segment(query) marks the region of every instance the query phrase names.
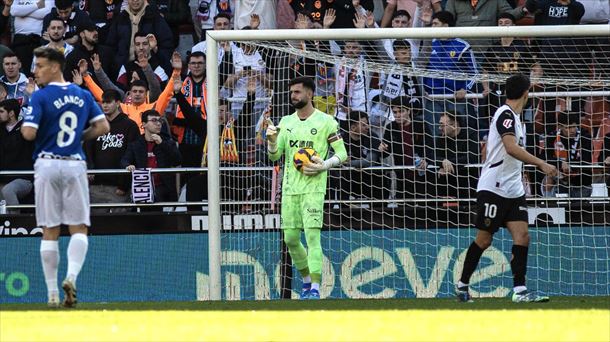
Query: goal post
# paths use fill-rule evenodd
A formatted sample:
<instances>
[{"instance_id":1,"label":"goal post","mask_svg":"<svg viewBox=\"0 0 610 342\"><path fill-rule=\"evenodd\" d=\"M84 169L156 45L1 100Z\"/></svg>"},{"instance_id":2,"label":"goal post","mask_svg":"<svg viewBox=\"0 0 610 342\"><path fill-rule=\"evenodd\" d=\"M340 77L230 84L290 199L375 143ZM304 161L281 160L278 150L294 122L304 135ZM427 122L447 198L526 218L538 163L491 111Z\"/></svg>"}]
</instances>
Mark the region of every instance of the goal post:
<instances>
[{"instance_id":1,"label":"goal post","mask_svg":"<svg viewBox=\"0 0 610 342\"><path fill-rule=\"evenodd\" d=\"M251 254L226 253L222 248L222 233L226 223L220 206L224 200L221 195L221 139L219 111L219 100L221 96L221 78L229 75L221 75L219 68L219 42L247 42L257 46L262 45L292 58L298 58L299 51L289 46L288 41L379 41L383 39L403 39L426 40L458 37L466 39L496 39L502 37L529 38L599 38L610 37L610 25L580 25L576 26L532 26L486 27L419 28L399 29L380 28L372 29L340 29L250 30L218 31L210 30L206 32L207 49L206 54L207 92L207 130L208 152L207 156L208 178L208 229L209 295L207 299L222 300L223 282L222 265L227 263L224 259L238 255L254 270L248 275L254 278L254 286L262 287L264 291L274 291L267 288L277 285L277 272L275 255L259 263ZM359 278L361 282L379 286L375 281L375 272L386 274L397 272L396 265L387 263L387 251L368 245L358 247L356 239L393 239L407 243L410 238L417 237L419 233L392 231L379 237L375 231L358 232L354 237L338 229L332 234L338 246L347 246L352 252L346 259L355 258L349 262L358 263L358 256L365 255L382 266L362 271ZM567 77L563 79L552 73L531 81L553 86L546 90L531 91L530 97L542 98L549 97L570 97L606 96L610 95L610 65L601 65L603 76L592 79L585 77ZM434 221L446 216L447 224L438 237L426 238L421 241L422 254L434 240L441 243L455 240L456 234L452 227L468 227L472 222L459 222L459 217L469 217L457 209L453 213L451 208L445 208L448 213L435 212ZM410 280L415 295L431 293L417 270L407 269L409 265L413 266L417 258L409 250L391 241L387 244L392 245L403 265L405 275L402 280ZM506 74L437 72L414 66L399 70L405 74L413 74L419 77L440 76L456 79L501 82L506 78ZM597 250L593 256L577 249L585 257L600 258L592 262L601 272L601 277L596 284L600 294L604 294L603 284L606 284L605 295L609 295L608 288L610 273L608 267L609 253ZM462 262L464 255L442 247L434 265L426 266L425 274L429 282L442 281L434 278L436 272L447 269L449 254L457 255L455 262ZM542 251L549 255L554 253L552 243L564 243L559 233L551 232L543 236L546 240ZM604 237L607 245L609 233L607 229L597 229L589 235L578 236L583 242L591 238L598 244ZM381 70L387 73L391 71L390 61L381 58L372 60L367 68ZM566 266L552 264L556 259L548 258L537 263L530 277L535 277L545 263L554 270L563 270ZM330 63L340 63L341 56L329 54L313 54L306 57L321 60ZM600 207L591 206L591 216L606 216L607 204ZM392 291L388 289L397 281L393 279L390 283L380 287L379 296L391 296ZM367 296L357 288L349 288L342 296ZM427 212L425 218L408 217L415 224L426 225L425 220L432 219ZM447 202L447 200L437 199L405 199L404 202L428 201L432 203ZM349 216L354 212L350 210L348 214L341 212L339 222L356 222ZM506 264L488 266L490 272L502 273ZM288 100L287 92L274 89L274 96ZM453 98L453 95L431 95L428 99L439 100ZM369 202L350 196L348 202L358 205ZM483 98L482 94L470 93L465 96L466 100ZM261 279L261 269L270 270L264 274L272 273L271 279ZM270 241L259 241L253 237L255 250L257 242L272 245ZM567 262L579 264L578 256L574 256ZM445 283L435 289L440 292L447 291ZM329 273L338 272L337 267L348 267L344 264L335 266ZM277 298L273 295L259 295L254 298ZM556 197L545 201L546 205L557 202ZM595 221L591 224L609 224L604 217L603 221ZM269 169L273 177L282 177L274 170ZM568 51L568 57L581 58ZM546 282L553 282L553 276L547 276ZM569 85L570 89L563 89L557 85ZM381 190L388 191L390 186L383 185ZM536 202L544 202L542 198L530 199ZM586 201L589 196L575 197ZM344 65L349 65L354 61L346 60ZM381 200L385 207L389 200ZM281 235L277 234L273 238L281 239ZM454 202L468 201L460 198ZM225 283L225 290L229 290L229 285ZM329 261L331 269L334 261ZM228 271L226 277L233 276ZM349 278L352 274L342 274ZM275 201L273 192L271 201ZM503 295L497 291L494 295ZM494 291L488 291L492 296Z\"/></svg>"}]
</instances>

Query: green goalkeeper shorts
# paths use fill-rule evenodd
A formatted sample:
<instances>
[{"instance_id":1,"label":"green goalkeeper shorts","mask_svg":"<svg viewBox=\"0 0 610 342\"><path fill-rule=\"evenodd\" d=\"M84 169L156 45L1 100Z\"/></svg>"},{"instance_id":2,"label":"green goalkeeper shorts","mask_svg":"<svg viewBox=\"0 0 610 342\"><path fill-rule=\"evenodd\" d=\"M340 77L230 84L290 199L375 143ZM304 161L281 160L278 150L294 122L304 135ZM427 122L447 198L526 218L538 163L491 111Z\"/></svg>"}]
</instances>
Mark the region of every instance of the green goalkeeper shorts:
<instances>
[{"instance_id":1,"label":"green goalkeeper shorts","mask_svg":"<svg viewBox=\"0 0 610 342\"><path fill-rule=\"evenodd\" d=\"M282 195L281 212L281 226L283 229L290 228L322 228L323 222L323 212L325 193L307 193L309 194L289 195Z\"/></svg>"}]
</instances>

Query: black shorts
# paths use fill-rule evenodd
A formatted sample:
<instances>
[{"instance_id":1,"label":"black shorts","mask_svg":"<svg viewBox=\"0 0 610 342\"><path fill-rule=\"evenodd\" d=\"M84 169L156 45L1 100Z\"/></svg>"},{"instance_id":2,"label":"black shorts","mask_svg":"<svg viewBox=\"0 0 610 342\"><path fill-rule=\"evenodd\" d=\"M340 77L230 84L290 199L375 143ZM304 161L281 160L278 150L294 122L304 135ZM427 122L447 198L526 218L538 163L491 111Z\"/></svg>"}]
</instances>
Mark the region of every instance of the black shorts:
<instances>
[{"instance_id":1,"label":"black shorts","mask_svg":"<svg viewBox=\"0 0 610 342\"><path fill-rule=\"evenodd\" d=\"M516 198L506 198L489 191L481 191L477 193L476 229L487 231L493 234L502 226L506 226L506 222L517 221L523 221L528 222L528 217L527 204L524 196Z\"/></svg>"}]
</instances>

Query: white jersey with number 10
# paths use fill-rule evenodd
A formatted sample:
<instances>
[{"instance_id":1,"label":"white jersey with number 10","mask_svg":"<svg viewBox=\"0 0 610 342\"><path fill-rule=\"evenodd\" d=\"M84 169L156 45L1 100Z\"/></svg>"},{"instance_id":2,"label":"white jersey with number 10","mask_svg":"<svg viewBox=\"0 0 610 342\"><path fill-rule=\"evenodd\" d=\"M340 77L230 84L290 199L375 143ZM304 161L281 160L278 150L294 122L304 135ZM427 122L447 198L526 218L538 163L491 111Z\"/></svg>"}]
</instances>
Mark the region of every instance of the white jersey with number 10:
<instances>
[{"instance_id":1,"label":"white jersey with number 10","mask_svg":"<svg viewBox=\"0 0 610 342\"><path fill-rule=\"evenodd\" d=\"M508 134L514 135L519 146L524 148L525 130L518 115L507 105L502 105L495 113L492 119L486 146L487 158L482 170L478 184L477 191L490 191L500 196L507 198L516 198L524 195L525 193L522 181L522 173L523 163L519 160L511 156L507 153L502 141L503 136Z\"/></svg>"}]
</instances>

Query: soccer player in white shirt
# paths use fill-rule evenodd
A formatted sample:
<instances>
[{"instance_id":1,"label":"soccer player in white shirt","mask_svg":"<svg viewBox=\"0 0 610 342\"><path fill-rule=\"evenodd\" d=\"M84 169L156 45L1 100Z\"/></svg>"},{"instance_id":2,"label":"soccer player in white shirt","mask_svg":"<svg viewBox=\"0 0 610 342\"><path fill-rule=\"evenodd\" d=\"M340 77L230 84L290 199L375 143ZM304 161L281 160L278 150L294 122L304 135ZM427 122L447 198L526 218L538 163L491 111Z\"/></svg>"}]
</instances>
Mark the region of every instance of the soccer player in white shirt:
<instances>
[{"instance_id":1,"label":"soccer player in white shirt","mask_svg":"<svg viewBox=\"0 0 610 342\"><path fill-rule=\"evenodd\" d=\"M459 301L466 302L472 301L468 288L469 281L479 262L482 253L491 245L493 236L500 226L505 226L511 234L513 240L511 265L514 281L512 300L516 302L546 302L550 298L528 291L525 285L525 279L529 241L527 207L525 199L525 191L522 181L522 171L523 163L535 165L548 176L555 176L557 172L555 167L528 153L524 147L525 131L519 117L528 99L530 79L520 73L507 79L506 86L506 103L495 112L491 122L487 146L487 159L482 169L477 189L477 212L476 227L478 231L476 238L468 249L464 263L461 277L456 287L456 294Z\"/></svg>"}]
</instances>

